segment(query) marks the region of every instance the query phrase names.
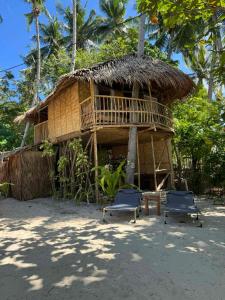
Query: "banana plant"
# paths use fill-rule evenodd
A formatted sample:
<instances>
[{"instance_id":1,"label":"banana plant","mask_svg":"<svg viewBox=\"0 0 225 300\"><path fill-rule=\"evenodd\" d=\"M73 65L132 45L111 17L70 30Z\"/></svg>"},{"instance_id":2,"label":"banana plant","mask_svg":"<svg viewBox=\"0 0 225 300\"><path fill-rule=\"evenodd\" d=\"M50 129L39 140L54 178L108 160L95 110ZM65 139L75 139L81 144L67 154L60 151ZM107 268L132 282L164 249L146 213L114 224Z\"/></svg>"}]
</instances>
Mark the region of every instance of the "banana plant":
<instances>
[{"instance_id":1,"label":"banana plant","mask_svg":"<svg viewBox=\"0 0 225 300\"><path fill-rule=\"evenodd\" d=\"M118 190L124 186L125 177L125 173L123 170L124 164L125 166L125 161L122 161L115 171L112 170L109 165L104 166L100 166L98 167L99 173L98 181L99 185L102 190L103 193L111 200L114 198Z\"/></svg>"}]
</instances>

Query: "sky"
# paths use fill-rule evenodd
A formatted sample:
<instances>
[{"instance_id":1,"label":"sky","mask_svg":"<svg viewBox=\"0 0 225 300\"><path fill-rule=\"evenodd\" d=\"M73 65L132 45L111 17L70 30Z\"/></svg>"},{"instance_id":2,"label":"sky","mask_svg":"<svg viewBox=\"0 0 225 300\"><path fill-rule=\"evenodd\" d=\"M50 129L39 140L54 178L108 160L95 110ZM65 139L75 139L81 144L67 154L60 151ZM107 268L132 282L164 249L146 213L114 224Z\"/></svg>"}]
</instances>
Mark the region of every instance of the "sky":
<instances>
[{"instance_id":1,"label":"sky","mask_svg":"<svg viewBox=\"0 0 225 300\"><path fill-rule=\"evenodd\" d=\"M29 51L32 46L31 39L34 33L34 29L31 27L29 31L24 14L30 12L30 5L26 3L22 0L0 0L0 13L3 18L3 22L0 26L0 69L3 70L22 63L22 56L26 55ZM57 3L61 2L63 6L72 5L72 0L46 0L46 5L50 13L55 15L56 12L55 8ZM98 0L81 0L83 6L87 1L87 10L94 9L100 14ZM135 0L129 0L127 8L127 16L131 16L136 15L135 4ZM181 55L175 55L173 58L179 60L181 69L185 72L191 72L186 67L182 60ZM23 65L13 70L14 75L18 76L19 72L23 67ZM42 21L44 21L42 16Z\"/></svg>"}]
</instances>

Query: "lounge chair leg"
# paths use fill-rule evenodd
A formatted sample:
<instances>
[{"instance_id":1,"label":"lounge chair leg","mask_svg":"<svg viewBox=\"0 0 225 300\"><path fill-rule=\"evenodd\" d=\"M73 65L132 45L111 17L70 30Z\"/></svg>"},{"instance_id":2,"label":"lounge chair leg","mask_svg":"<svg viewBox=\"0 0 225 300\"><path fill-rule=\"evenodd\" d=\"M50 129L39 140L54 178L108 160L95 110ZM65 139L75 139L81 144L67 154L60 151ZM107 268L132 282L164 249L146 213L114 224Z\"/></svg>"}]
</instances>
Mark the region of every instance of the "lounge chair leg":
<instances>
[{"instance_id":1,"label":"lounge chair leg","mask_svg":"<svg viewBox=\"0 0 225 300\"><path fill-rule=\"evenodd\" d=\"M106 212L104 208L103 209L103 222L105 222L105 214Z\"/></svg>"},{"instance_id":2,"label":"lounge chair leg","mask_svg":"<svg viewBox=\"0 0 225 300\"><path fill-rule=\"evenodd\" d=\"M136 223L136 219L137 213L136 215L137 212L135 208L134 213L134 223Z\"/></svg>"},{"instance_id":3,"label":"lounge chair leg","mask_svg":"<svg viewBox=\"0 0 225 300\"><path fill-rule=\"evenodd\" d=\"M196 220L199 220L199 217L197 212Z\"/></svg>"},{"instance_id":4,"label":"lounge chair leg","mask_svg":"<svg viewBox=\"0 0 225 300\"><path fill-rule=\"evenodd\" d=\"M164 212L164 224L167 224L166 220L167 214L168 213Z\"/></svg>"}]
</instances>

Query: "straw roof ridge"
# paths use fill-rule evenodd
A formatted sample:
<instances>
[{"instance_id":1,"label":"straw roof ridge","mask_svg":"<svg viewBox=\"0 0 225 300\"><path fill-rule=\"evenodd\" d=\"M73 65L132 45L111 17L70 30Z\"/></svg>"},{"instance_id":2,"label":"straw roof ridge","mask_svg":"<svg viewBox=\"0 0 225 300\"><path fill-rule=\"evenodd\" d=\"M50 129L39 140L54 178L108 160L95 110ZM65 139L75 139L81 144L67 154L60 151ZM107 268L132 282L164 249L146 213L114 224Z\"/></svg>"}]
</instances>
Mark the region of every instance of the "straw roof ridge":
<instances>
[{"instance_id":1,"label":"straw roof ridge","mask_svg":"<svg viewBox=\"0 0 225 300\"><path fill-rule=\"evenodd\" d=\"M60 91L76 81L88 81L92 80L97 84L101 82L111 87L114 83L123 85L126 84L132 86L136 82L141 86L150 86L152 91L156 92L158 97L167 101L169 101L186 97L192 92L195 86L190 77L178 69L158 59L155 59L149 56L145 55L138 57L137 54L129 54L120 58L114 59L104 62L99 63L89 68L78 69L73 72L61 76L58 81L54 90L47 96L45 100L36 106L30 109L22 115L16 118L14 122L21 122L26 119L37 113L38 109L45 106Z\"/></svg>"},{"instance_id":2,"label":"straw roof ridge","mask_svg":"<svg viewBox=\"0 0 225 300\"><path fill-rule=\"evenodd\" d=\"M76 77L77 79L94 80L96 83L104 81L110 85L114 82L126 83L131 85L136 81L141 85L147 84L148 85L150 81L154 81L160 86L172 85L177 87L185 83L193 84L192 80L185 74L176 68L158 59L155 59L149 56L145 55L138 57L137 54L129 54L121 58L110 60L105 62L99 63L90 68L77 70L65 76L64 78L72 77Z\"/></svg>"}]
</instances>

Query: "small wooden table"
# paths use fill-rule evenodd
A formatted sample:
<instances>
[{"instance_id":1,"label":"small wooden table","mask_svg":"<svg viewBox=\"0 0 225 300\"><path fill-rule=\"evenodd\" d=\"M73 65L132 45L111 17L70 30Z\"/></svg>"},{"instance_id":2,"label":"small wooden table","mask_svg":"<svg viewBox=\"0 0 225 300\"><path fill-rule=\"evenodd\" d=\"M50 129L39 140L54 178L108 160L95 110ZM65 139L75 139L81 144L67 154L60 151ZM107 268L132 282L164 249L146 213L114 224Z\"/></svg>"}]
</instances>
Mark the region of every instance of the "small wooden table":
<instances>
[{"instance_id":1,"label":"small wooden table","mask_svg":"<svg viewBox=\"0 0 225 300\"><path fill-rule=\"evenodd\" d=\"M160 198L160 192L143 192L142 194L144 202L144 211L145 215L149 215L149 201L156 201L157 203L157 215L160 216L160 205L161 207L160 203L161 199Z\"/></svg>"}]
</instances>

